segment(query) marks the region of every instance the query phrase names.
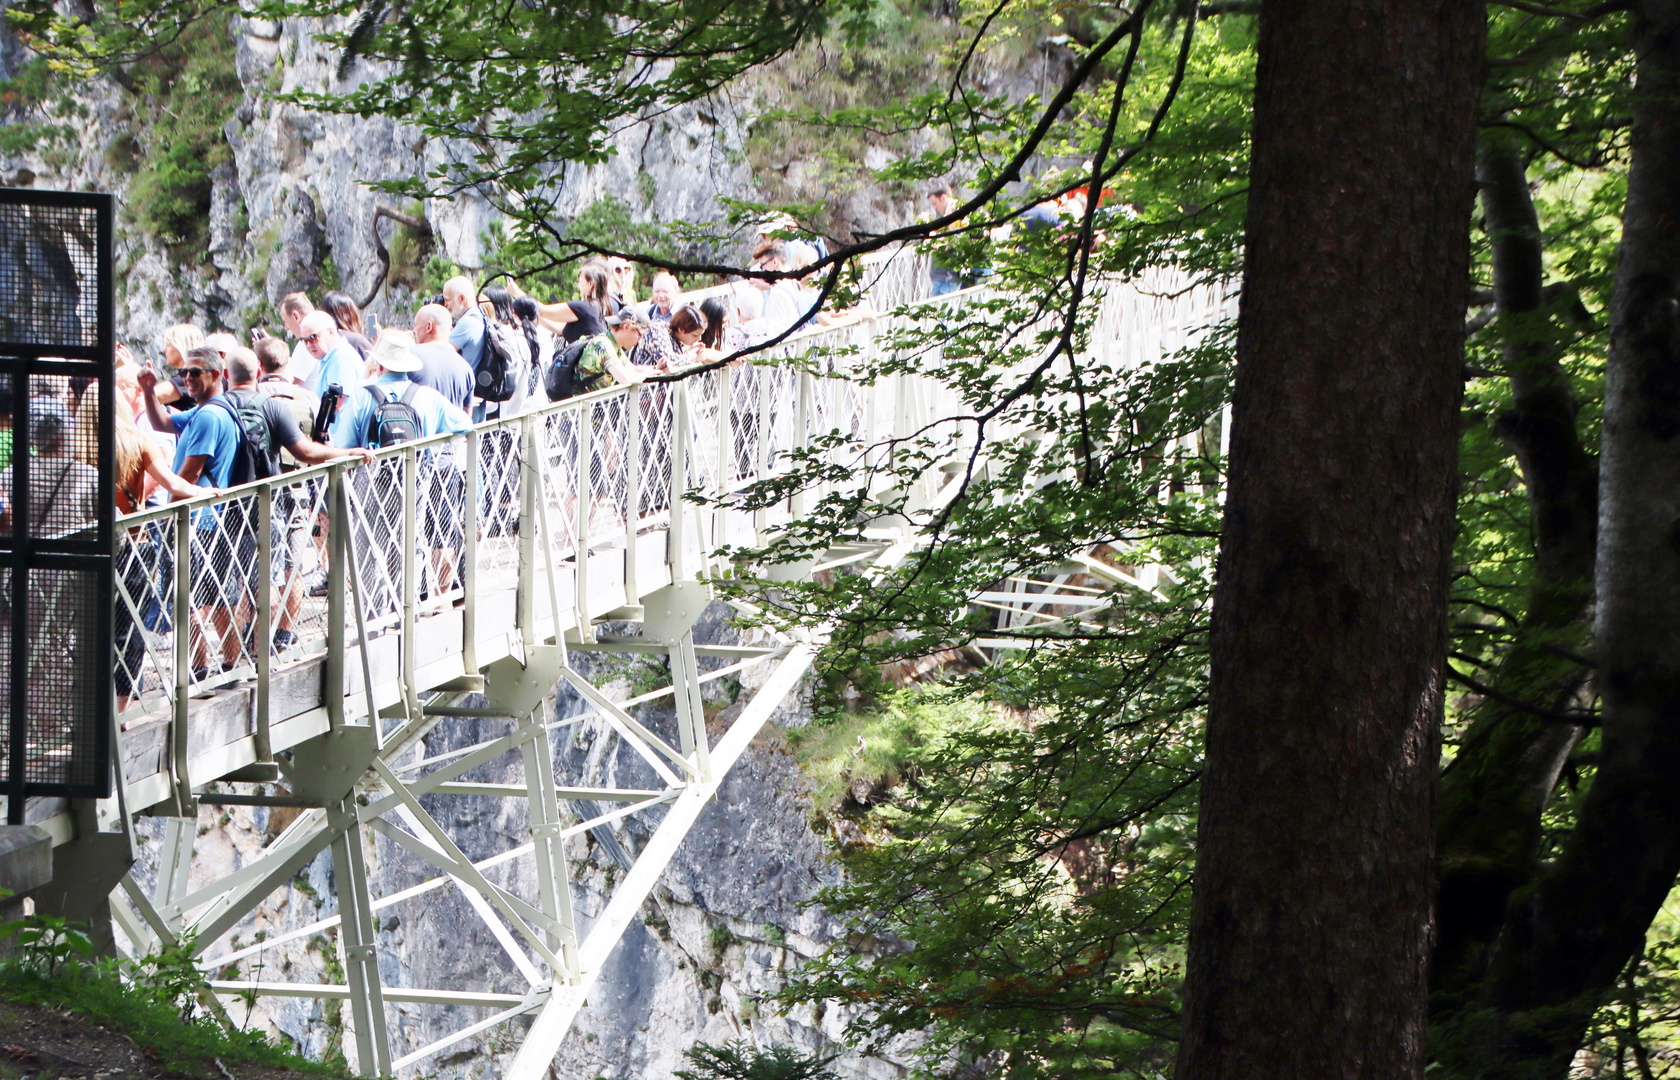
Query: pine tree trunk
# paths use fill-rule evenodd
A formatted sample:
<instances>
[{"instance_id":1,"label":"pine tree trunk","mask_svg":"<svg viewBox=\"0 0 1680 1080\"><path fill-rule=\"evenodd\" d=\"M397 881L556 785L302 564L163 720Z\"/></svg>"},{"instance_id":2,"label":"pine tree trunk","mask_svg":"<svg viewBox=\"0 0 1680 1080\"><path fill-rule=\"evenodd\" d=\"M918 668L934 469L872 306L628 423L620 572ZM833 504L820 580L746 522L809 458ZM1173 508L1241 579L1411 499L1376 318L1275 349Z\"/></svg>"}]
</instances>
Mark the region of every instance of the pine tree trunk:
<instances>
[{"instance_id":1,"label":"pine tree trunk","mask_svg":"<svg viewBox=\"0 0 1680 1080\"><path fill-rule=\"evenodd\" d=\"M1532 890L1514 902L1483 992L1484 1013L1466 1024L1480 1057L1467 1076L1563 1078L1593 1013L1637 951L1680 870L1680 226L1680 1L1645 0L1632 6L1636 76L1628 190L1613 298L1600 459L1596 616L1597 686L1602 702L1602 740L1597 771L1563 853Z\"/></svg>"},{"instance_id":2,"label":"pine tree trunk","mask_svg":"<svg viewBox=\"0 0 1680 1080\"><path fill-rule=\"evenodd\" d=\"M1430 931L1432 835L1468 275L1468 229L1484 32L1483 7L1469 0L1263 0L1229 491L1215 597L1212 680L1179 1080L1276 1080L1281 1077L1415 1077L1421 1075Z\"/></svg>"}]
</instances>

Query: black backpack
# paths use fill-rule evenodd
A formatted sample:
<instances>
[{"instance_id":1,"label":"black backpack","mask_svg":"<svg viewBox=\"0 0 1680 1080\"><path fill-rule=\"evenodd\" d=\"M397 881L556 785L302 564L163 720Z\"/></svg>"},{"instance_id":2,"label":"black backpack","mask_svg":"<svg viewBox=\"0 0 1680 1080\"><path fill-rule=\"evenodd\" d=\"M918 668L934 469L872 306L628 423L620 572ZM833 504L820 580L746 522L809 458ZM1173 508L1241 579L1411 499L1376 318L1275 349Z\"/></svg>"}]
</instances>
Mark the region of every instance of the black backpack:
<instances>
[{"instance_id":1,"label":"black backpack","mask_svg":"<svg viewBox=\"0 0 1680 1080\"><path fill-rule=\"evenodd\" d=\"M577 365L585 348L591 339L587 338L570 344L556 354L544 376L544 388L550 402L557 402L593 390L593 384L601 379L605 372L580 378L577 371Z\"/></svg>"},{"instance_id":2,"label":"black backpack","mask_svg":"<svg viewBox=\"0 0 1680 1080\"><path fill-rule=\"evenodd\" d=\"M488 402L504 402L512 398L518 389L519 379L525 366L519 359L525 350L522 335L516 341L516 331L512 328L495 321L486 319L486 329L479 364L475 372L475 395Z\"/></svg>"},{"instance_id":3,"label":"black backpack","mask_svg":"<svg viewBox=\"0 0 1680 1080\"><path fill-rule=\"evenodd\" d=\"M230 472L229 485L236 486L278 475L278 456L273 447L274 439L263 407L268 399L266 394L242 391L230 391L211 399L211 404L219 402L234 420L240 436L235 448L235 455Z\"/></svg>"},{"instance_id":4,"label":"black backpack","mask_svg":"<svg viewBox=\"0 0 1680 1080\"><path fill-rule=\"evenodd\" d=\"M389 401L377 385L366 385L363 389L373 396L376 405L367 428L367 442L374 448L382 448L419 438L422 430L419 415L412 402L420 387L411 381L399 400Z\"/></svg>"}]
</instances>

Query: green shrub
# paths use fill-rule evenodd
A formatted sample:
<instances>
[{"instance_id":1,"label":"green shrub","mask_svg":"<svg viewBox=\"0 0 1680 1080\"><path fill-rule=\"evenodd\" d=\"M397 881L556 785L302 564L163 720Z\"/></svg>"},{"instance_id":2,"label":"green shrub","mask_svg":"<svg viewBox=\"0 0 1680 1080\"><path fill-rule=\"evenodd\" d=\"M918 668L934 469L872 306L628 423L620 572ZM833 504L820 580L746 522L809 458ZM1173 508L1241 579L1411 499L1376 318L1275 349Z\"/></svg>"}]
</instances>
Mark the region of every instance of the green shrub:
<instances>
[{"instance_id":1,"label":"green shrub","mask_svg":"<svg viewBox=\"0 0 1680 1080\"><path fill-rule=\"evenodd\" d=\"M133 222L149 235L185 251L202 251L207 240L213 171L232 157L223 129L239 102L243 91L234 66L234 45L224 20L209 18L191 23L175 41L132 65L132 112L145 118L130 136L138 145L135 174L128 191L127 210Z\"/></svg>"},{"instance_id":2,"label":"green shrub","mask_svg":"<svg viewBox=\"0 0 1680 1080\"><path fill-rule=\"evenodd\" d=\"M74 149L77 129L70 121L85 117L85 110L67 93L44 61L37 59L24 64L13 79L0 81L0 154L11 155L38 150L51 162L60 161Z\"/></svg>"},{"instance_id":3,"label":"green shrub","mask_svg":"<svg viewBox=\"0 0 1680 1080\"><path fill-rule=\"evenodd\" d=\"M681 1080L838 1080L837 1075L827 1068L835 1056L806 1055L787 1047L757 1048L743 1040L717 1045L697 1043L686 1053L693 1069L675 1071L673 1075Z\"/></svg>"},{"instance_id":4,"label":"green shrub","mask_svg":"<svg viewBox=\"0 0 1680 1080\"><path fill-rule=\"evenodd\" d=\"M346 1075L341 1067L308 1061L270 1042L260 1033L234 1030L201 1009L200 1002L208 988L192 954L190 939L136 961L92 960L90 940L83 931L53 916L35 916L0 924L0 938L13 940L17 951L0 962L0 999L18 1004L75 1012L129 1038L168 1072L192 1075L205 1071L196 1067L212 1061L270 1066L335 1077Z\"/></svg>"},{"instance_id":5,"label":"green shrub","mask_svg":"<svg viewBox=\"0 0 1680 1080\"><path fill-rule=\"evenodd\" d=\"M390 286L403 286L418 292L426 285L428 262L432 257L433 240L431 236L406 224L394 223L387 245L389 264L387 279ZM407 205L404 212L419 219L424 215L424 205L416 199ZM437 286L441 290L441 280Z\"/></svg>"}]
</instances>

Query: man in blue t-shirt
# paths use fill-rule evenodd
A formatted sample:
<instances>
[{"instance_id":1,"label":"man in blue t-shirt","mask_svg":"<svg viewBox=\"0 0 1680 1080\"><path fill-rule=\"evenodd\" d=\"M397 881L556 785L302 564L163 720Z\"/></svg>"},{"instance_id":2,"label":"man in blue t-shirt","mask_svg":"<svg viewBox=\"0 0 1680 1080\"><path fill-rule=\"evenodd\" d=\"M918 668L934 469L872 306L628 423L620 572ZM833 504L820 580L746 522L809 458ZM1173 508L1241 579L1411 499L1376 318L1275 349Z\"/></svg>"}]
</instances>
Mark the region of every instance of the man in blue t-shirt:
<instances>
[{"instance_id":1,"label":"man in blue t-shirt","mask_svg":"<svg viewBox=\"0 0 1680 1080\"><path fill-rule=\"evenodd\" d=\"M240 612L249 610L254 594L255 538L242 524L237 509L217 505L192 514L196 535L191 545L189 572L195 627L192 650L192 682L198 683L217 673L210 668L212 645L220 661L219 671L238 666L241 641L236 627ZM150 421L157 430L177 433L174 471L189 482L210 490L228 487L242 435L236 409L223 393L221 356L213 347L201 346L189 350L179 371L196 406L184 412L167 413L156 397L157 374L147 368L138 377Z\"/></svg>"},{"instance_id":2,"label":"man in blue t-shirt","mask_svg":"<svg viewBox=\"0 0 1680 1080\"><path fill-rule=\"evenodd\" d=\"M468 415L433 389L412 381L409 376L419 371L423 363L413 350L413 334L389 329L382 332L369 357L374 374L371 382L346 395L331 431L334 446L378 449L378 434L373 423L381 403L405 402L413 410L419 426L416 438L467 432L473 425ZM464 541L461 509L466 493L460 465L448 446L424 449L418 456L415 483L421 520L417 523L431 550L431 572L424 588L428 600L436 606L454 587L456 567ZM364 507L372 508L374 548L400 552L401 522L400 457L387 456L376 461L374 469L353 472ZM392 561L392 582L402 579L400 562ZM364 580L376 581L377 575L370 573Z\"/></svg>"}]
</instances>

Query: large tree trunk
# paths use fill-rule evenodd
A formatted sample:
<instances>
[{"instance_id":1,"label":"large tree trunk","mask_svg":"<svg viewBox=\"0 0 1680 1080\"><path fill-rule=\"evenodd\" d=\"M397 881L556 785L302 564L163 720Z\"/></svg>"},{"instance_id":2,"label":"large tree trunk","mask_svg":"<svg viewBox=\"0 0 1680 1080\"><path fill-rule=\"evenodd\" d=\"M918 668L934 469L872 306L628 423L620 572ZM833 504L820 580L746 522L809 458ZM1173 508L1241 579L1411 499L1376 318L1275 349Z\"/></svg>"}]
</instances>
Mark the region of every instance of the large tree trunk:
<instances>
[{"instance_id":1,"label":"large tree trunk","mask_svg":"<svg viewBox=\"0 0 1680 1080\"><path fill-rule=\"evenodd\" d=\"M1485 136L1476 167L1486 228L1491 246L1498 322L1512 402L1496 426L1519 459L1530 500L1535 569L1519 636L1486 681L1507 700L1484 700L1453 764L1443 776L1437 834L1440 874L1437 914L1438 935L1431 979L1438 1017L1451 1012L1484 974L1488 952L1503 926L1510 893L1533 880L1543 812L1581 728L1536 715L1565 711L1584 684L1587 671L1565 654L1583 648L1594 569L1597 507L1597 465L1577 434L1577 406L1569 379L1558 360L1557 332L1549 310L1573 299L1545 303L1542 238L1519 145L1510 132L1494 131ZM1509 702L1529 702L1531 711Z\"/></svg>"},{"instance_id":2,"label":"large tree trunk","mask_svg":"<svg viewBox=\"0 0 1680 1080\"><path fill-rule=\"evenodd\" d=\"M1603 731L1598 770L1563 853L1531 891L1516 898L1491 966L1483 1003L1490 1008L1476 1024L1480 1075L1492 1077L1563 1077L1593 1011L1633 956L1680 870L1680 376L1680 49L1680 0L1647 0L1633 5L1633 50L1637 60L1627 199L1612 310L1600 468L1596 630Z\"/></svg>"},{"instance_id":3,"label":"large tree trunk","mask_svg":"<svg viewBox=\"0 0 1680 1080\"><path fill-rule=\"evenodd\" d=\"M1215 597L1211 689L1179 1077L1183 1080L1300 1077L1414 1077L1421 1074L1432 891L1432 837L1468 269L1468 227L1484 30L1482 5L1470 0L1263 0L1229 491Z\"/></svg>"}]
</instances>

